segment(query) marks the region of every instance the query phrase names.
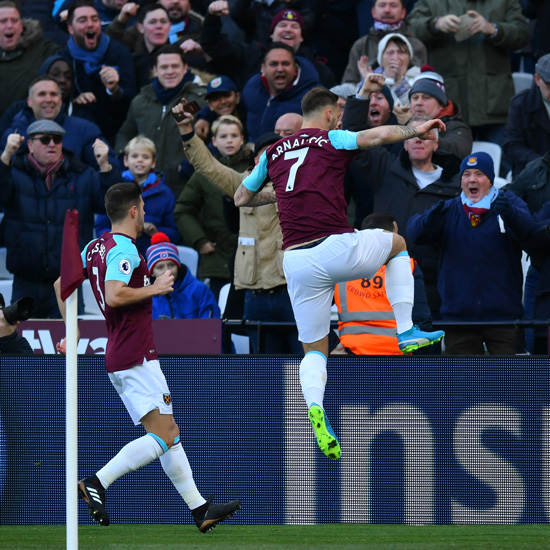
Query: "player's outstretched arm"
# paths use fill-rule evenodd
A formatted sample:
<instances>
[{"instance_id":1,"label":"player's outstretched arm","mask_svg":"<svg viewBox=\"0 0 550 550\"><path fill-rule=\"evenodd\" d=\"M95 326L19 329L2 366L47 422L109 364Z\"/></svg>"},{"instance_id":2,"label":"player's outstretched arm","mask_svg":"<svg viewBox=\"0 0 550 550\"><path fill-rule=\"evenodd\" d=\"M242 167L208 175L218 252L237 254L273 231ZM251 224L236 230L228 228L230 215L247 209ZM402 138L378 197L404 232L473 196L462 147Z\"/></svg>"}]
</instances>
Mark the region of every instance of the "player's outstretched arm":
<instances>
[{"instance_id":1,"label":"player's outstretched arm","mask_svg":"<svg viewBox=\"0 0 550 550\"><path fill-rule=\"evenodd\" d=\"M417 137L421 139L436 139L435 130L440 131L445 131L445 125L440 119L434 119L417 126L402 126L396 125L382 126L362 131L357 134L357 144L360 149L368 149L376 146L394 143Z\"/></svg>"},{"instance_id":2,"label":"player's outstretched arm","mask_svg":"<svg viewBox=\"0 0 550 550\"><path fill-rule=\"evenodd\" d=\"M234 195L234 202L236 206L244 206L255 207L275 203L276 199L275 193L264 190L257 192L250 191L241 183Z\"/></svg>"},{"instance_id":3,"label":"player's outstretched arm","mask_svg":"<svg viewBox=\"0 0 550 550\"><path fill-rule=\"evenodd\" d=\"M111 307L120 307L133 304L154 296L167 294L173 291L174 276L168 270L156 279L154 284L138 288L134 288L127 286L123 281L109 280L105 282L105 297L107 305Z\"/></svg>"}]
</instances>

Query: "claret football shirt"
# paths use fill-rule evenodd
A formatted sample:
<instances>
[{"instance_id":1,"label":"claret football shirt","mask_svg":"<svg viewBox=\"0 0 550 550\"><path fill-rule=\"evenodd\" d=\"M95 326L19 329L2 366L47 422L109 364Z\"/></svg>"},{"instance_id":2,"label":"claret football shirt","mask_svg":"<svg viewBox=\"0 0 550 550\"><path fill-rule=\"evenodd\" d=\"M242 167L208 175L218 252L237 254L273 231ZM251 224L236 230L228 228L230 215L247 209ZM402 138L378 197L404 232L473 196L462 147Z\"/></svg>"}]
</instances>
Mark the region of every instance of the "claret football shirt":
<instances>
[{"instance_id":1,"label":"claret football shirt","mask_svg":"<svg viewBox=\"0 0 550 550\"><path fill-rule=\"evenodd\" d=\"M145 260L136 247L134 240L126 235L106 232L101 237L90 242L81 253L83 265L87 272L95 298L105 317L108 331L108 340L105 358L107 372L114 372L128 369L143 364L144 359L150 360L158 358L154 342L152 326L152 297L127 306L112 308L107 305L105 299L105 282L110 280L121 281L133 289L150 285L150 274Z\"/></svg>"},{"instance_id":2,"label":"claret football shirt","mask_svg":"<svg viewBox=\"0 0 550 550\"><path fill-rule=\"evenodd\" d=\"M317 239L333 234L353 232L347 220L347 205L344 193L344 177L348 166L359 151L357 144L357 133L340 130L325 130L308 128L282 139L266 149L252 173L242 183L250 191L259 191L271 178L276 193L279 217L284 239L283 248Z\"/></svg>"}]
</instances>

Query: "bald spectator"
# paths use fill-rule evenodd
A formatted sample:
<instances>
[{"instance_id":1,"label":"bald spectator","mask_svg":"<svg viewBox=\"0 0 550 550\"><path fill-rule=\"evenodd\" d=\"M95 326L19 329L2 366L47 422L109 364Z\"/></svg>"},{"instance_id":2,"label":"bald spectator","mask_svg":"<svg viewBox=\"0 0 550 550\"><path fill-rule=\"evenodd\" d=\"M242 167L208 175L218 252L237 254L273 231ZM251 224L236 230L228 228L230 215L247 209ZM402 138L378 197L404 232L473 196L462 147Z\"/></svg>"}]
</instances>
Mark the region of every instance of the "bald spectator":
<instances>
[{"instance_id":1,"label":"bald spectator","mask_svg":"<svg viewBox=\"0 0 550 550\"><path fill-rule=\"evenodd\" d=\"M302 126L303 119L302 115L295 113L287 113L278 118L275 124L274 132L279 135L283 138L292 135L300 130Z\"/></svg>"},{"instance_id":2,"label":"bald spectator","mask_svg":"<svg viewBox=\"0 0 550 550\"><path fill-rule=\"evenodd\" d=\"M420 66L427 62L427 55L425 46L414 34L405 18L407 12L401 0L375 0L371 11L374 23L367 35L360 38L354 43L350 51L348 63L341 81L359 83L362 79L358 66L360 59L365 55L372 68L376 68L378 53L378 45L381 39L389 33L398 33L404 35L408 40L412 48L411 65Z\"/></svg>"},{"instance_id":3,"label":"bald spectator","mask_svg":"<svg viewBox=\"0 0 550 550\"><path fill-rule=\"evenodd\" d=\"M28 19L22 20L21 13L18 5L10 1L1 1L0 6L0 80L2 84L0 90L0 117L13 102L27 98L29 84L38 73L40 67L44 60L58 50L60 46L43 38L39 21Z\"/></svg>"},{"instance_id":4,"label":"bald spectator","mask_svg":"<svg viewBox=\"0 0 550 550\"><path fill-rule=\"evenodd\" d=\"M298 66L292 47L281 43L273 43L268 49L262 65L261 72L250 79L244 88L242 96L247 113L247 127L250 141L254 143L259 136L267 132L273 132L276 120L283 114L290 112L301 114L301 100L306 93L318 84L318 76L312 67Z\"/></svg>"}]
</instances>

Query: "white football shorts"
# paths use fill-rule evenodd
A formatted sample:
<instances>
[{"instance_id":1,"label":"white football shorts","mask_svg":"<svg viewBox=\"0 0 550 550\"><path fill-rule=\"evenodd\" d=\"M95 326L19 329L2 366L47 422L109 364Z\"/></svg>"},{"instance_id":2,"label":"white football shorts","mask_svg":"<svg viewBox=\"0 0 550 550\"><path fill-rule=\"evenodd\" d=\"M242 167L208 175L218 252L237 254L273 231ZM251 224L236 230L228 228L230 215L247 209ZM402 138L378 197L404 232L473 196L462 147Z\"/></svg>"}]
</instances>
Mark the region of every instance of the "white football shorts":
<instances>
[{"instance_id":1,"label":"white football shorts","mask_svg":"<svg viewBox=\"0 0 550 550\"><path fill-rule=\"evenodd\" d=\"M329 333L331 312L335 285L340 282L372 277L388 259L393 245L393 233L377 229L370 229L343 234L332 235L319 244L311 248L286 250L284 254L283 265L288 287L289 294L301 342L310 343L320 340Z\"/></svg>"},{"instance_id":2,"label":"white football shorts","mask_svg":"<svg viewBox=\"0 0 550 550\"><path fill-rule=\"evenodd\" d=\"M141 419L149 412L158 408L161 414L172 414L172 405L170 392L164 375L157 359L148 361L144 359L144 363L128 369L108 374L110 380L123 402L135 425L139 425Z\"/></svg>"}]
</instances>

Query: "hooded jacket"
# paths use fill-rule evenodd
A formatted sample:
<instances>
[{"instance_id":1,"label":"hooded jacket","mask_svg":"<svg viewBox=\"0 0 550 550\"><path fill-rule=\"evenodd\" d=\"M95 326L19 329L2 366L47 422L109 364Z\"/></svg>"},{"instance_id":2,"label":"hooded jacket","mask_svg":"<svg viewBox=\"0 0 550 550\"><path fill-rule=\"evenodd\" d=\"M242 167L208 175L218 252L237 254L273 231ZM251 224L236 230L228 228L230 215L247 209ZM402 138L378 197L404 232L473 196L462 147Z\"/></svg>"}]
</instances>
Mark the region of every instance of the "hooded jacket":
<instances>
[{"instance_id":1,"label":"hooded jacket","mask_svg":"<svg viewBox=\"0 0 550 550\"><path fill-rule=\"evenodd\" d=\"M153 297L153 319L159 319L163 318L178 319L220 318L222 314L213 294L207 286L196 278L186 266L181 266L178 273L178 277L174 284L172 293L165 295Z\"/></svg>"}]
</instances>

